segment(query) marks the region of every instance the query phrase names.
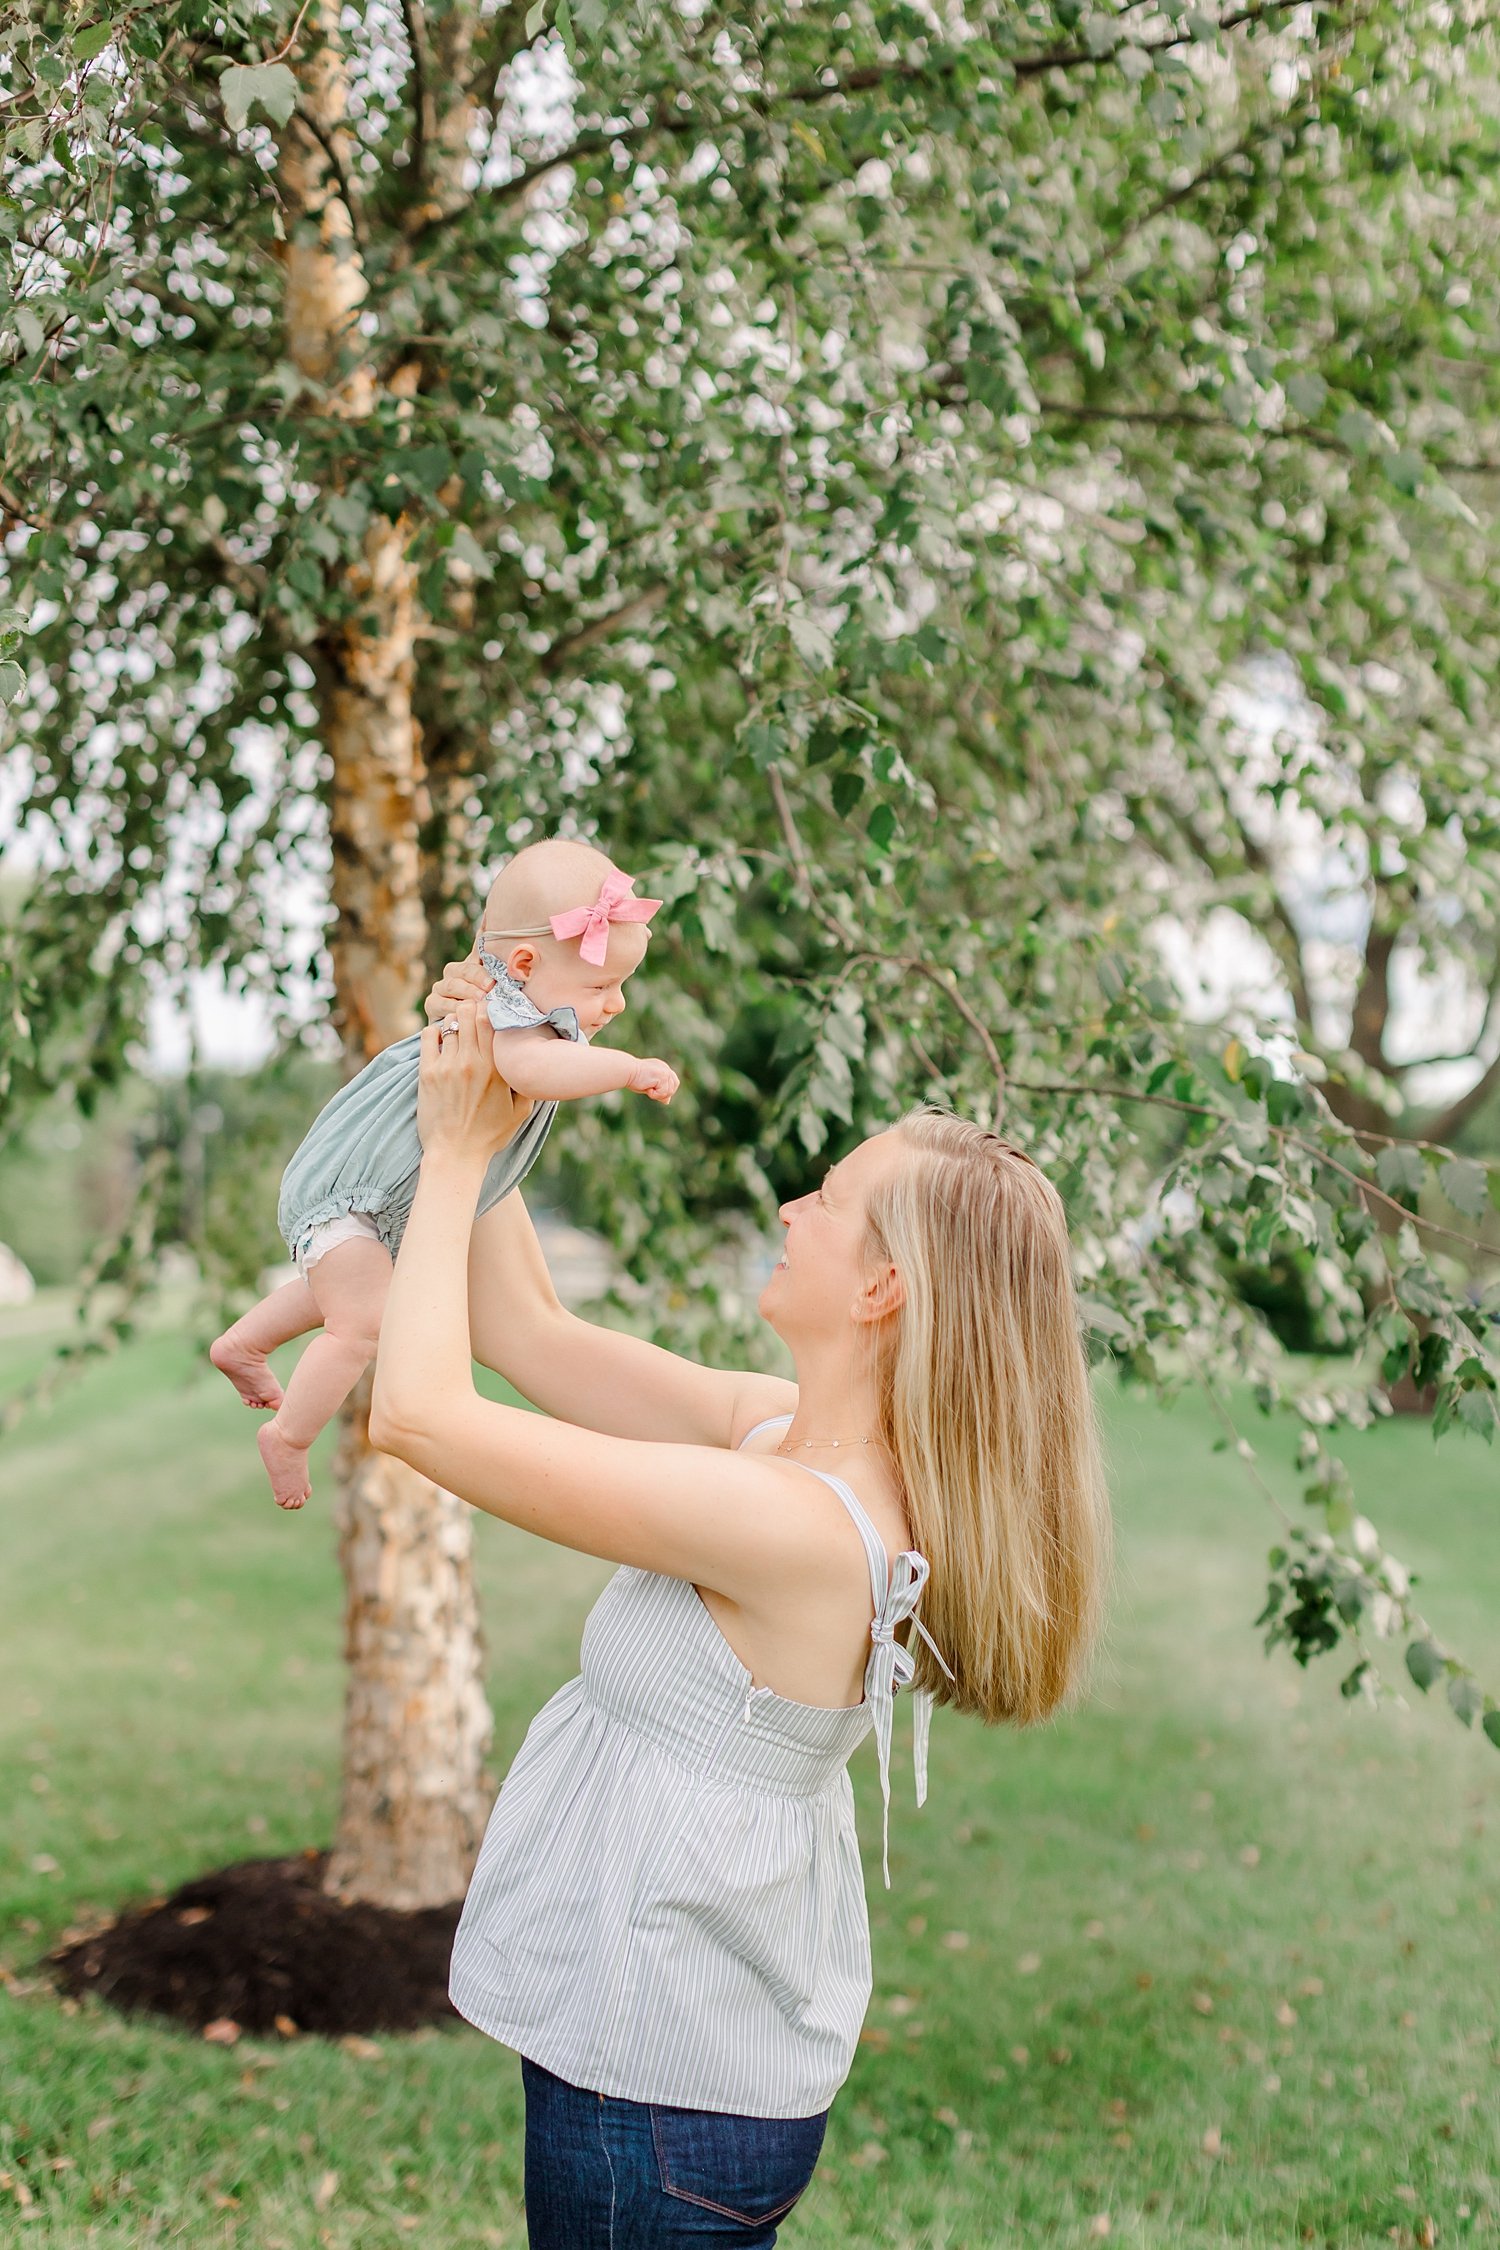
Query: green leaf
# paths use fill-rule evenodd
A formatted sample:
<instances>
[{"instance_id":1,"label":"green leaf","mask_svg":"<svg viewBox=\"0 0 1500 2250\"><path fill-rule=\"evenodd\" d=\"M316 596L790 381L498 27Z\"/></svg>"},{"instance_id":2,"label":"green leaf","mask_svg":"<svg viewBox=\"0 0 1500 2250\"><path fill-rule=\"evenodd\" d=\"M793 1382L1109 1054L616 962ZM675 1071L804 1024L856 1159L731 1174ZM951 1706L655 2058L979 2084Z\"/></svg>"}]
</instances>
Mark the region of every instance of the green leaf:
<instances>
[{"instance_id":1,"label":"green leaf","mask_svg":"<svg viewBox=\"0 0 1500 2250\"><path fill-rule=\"evenodd\" d=\"M546 20L547 0L534 0L534 4L528 9L524 21L525 35L528 41L534 41L543 29Z\"/></svg>"},{"instance_id":2,"label":"green leaf","mask_svg":"<svg viewBox=\"0 0 1500 2250\"><path fill-rule=\"evenodd\" d=\"M864 791L865 783L863 774L856 769L844 769L835 776L832 785L832 799L835 811L841 816L847 817L853 810Z\"/></svg>"},{"instance_id":3,"label":"green leaf","mask_svg":"<svg viewBox=\"0 0 1500 2250\"><path fill-rule=\"evenodd\" d=\"M1483 1698L1481 1689L1473 1677L1466 1672L1456 1671L1449 1674L1446 1691L1451 1708L1464 1726L1471 1726L1482 1707Z\"/></svg>"},{"instance_id":4,"label":"green leaf","mask_svg":"<svg viewBox=\"0 0 1500 2250\"><path fill-rule=\"evenodd\" d=\"M1447 1200L1460 1212L1475 1219L1485 1217L1489 1204L1491 1174L1487 1166L1470 1158L1453 1157L1440 1164L1438 1171L1438 1183Z\"/></svg>"},{"instance_id":5,"label":"green leaf","mask_svg":"<svg viewBox=\"0 0 1500 2250\"><path fill-rule=\"evenodd\" d=\"M872 812L867 825L867 834L879 850L887 849L895 833L897 822L894 808L888 803L879 803Z\"/></svg>"},{"instance_id":6,"label":"green leaf","mask_svg":"<svg viewBox=\"0 0 1500 2250\"><path fill-rule=\"evenodd\" d=\"M1349 451L1362 456L1367 455L1381 446L1382 438L1377 421L1365 410L1358 407L1348 407L1341 412L1335 424L1336 433Z\"/></svg>"},{"instance_id":7,"label":"green leaf","mask_svg":"<svg viewBox=\"0 0 1500 2250\"><path fill-rule=\"evenodd\" d=\"M1288 402L1299 415L1308 420L1314 419L1321 411L1328 394L1328 386L1323 377L1315 371L1300 371L1288 378L1285 385Z\"/></svg>"},{"instance_id":8,"label":"green leaf","mask_svg":"<svg viewBox=\"0 0 1500 2250\"><path fill-rule=\"evenodd\" d=\"M783 729L766 721L753 721L743 730L742 741L757 769L765 770L781 756L787 747L787 738Z\"/></svg>"},{"instance_id":9,"label":"green leaf","mask_svg":"<svg viewBox=\"0 0 1500 2250\"><path fill-rule=\"evenodd\" d=\"M291 559L286 566L285 575L287 582L310 602L320 603L325 592L323 572L311 558L299 555Z\"/></svg>"},{"instance_id":10,"label":"green leaf","mask_svg":"<svg viewBox=\"0 0 1500 2250\"><path fill-rule=\"evenodd\" d=\"M73 53L79 61L89 61L99 54L110 42L114 35L113 27L108 19L84 28L73 39Z\"/></svg>"},{"instance_id":11,"label":"green leaf","mask_svg":"<svg viewBox=\"0 0 1500 2250\"><path fill-rule=\"evenodd\" d=\"M398 457L401 474L408 484L434 496L452 473L452 458L446 447L441 445L417 446Z\"/></svg>"},{"instance_id":12,"label":"green leaf","mask_svg":"<svg viewBox=\"0 0 1500 2250\"><path fill-rule=\"evenodd\" d=\"M1278 1078L1273 1079L1267 1091L1266 1104L1268 1118L1272 1124L1281 1127L1303 1113L1306 1107L1305 1091L1297 1081Z\"/></svg>"},{"instance_id":13,"label":"green leaf","mask_svg":"<svg viewBox=\"0 0 1500 2250\"><path fill-rule=\"evenodd\" d=\"M1088 1328L1095 1333L1129 1342L1136 1332L1133 1324L1117 1309L1091 1296L1081 1295L1078 1300L1079 1309Z\"/></svg>"},{"instance_id":14,"label":"green leaf","mask_svg":"<svg viewBox=\"0 0 1500 2250\"><path fill-rule=\"evenodd\" d=\"M369 523L369 507L362 491L354 492L336 492L327 500L325 512L330 523L347 540L352 541L361 539Z\"/></svg>"},{"instance_id":15,"label":"green leaf","mask_svg":"<svg viewBox=\"0 0 1500 2250\"><path fill-rule=\"evenodd\" d=\"M250 65L229 65L220 77L220 92L226 120L233 131L246 127L251 107L259 106L277 126L286 124L296 106L299 88L295 73L284 63Z\"/></svg>"},{"instance_id":16,"label":"green leaf","mask_svg":"<svg viewBox=\"0 0 1500 2250\"><path fill-rule=\"evenodd\" d=\"M487 581L494 577L494 562L479 544L466 526L460 525L456 529L448 551L451 558L464 564L480 579Z\"/></svg>"},{"instance_id":17,"label":"green leaf","mask_svg":"<svg viewBox=\"0 0 1500 2250\"><path fill-rule=\"evenodd\" d=\"M576 32L569 0L556 0L555 23L566 55L570 63L576 61L578 50Z\"/></svg>"},{"instance_id":18,"label":"green leaf","mask_svg":"<svg viewBox=\"0 0 1500 2250\"><path fill-rule=\"evenodd\" d=\"M802 659L813 670L825 670L832 661L833 651L832 637L824 624L805 609L800 608L793 611L788 620L788 629L793 643Z\"/></svg>"},{"instance_id":19,"label":"green leaf","mask_svg":"<svg viewBox=\"0 0 1500 2250\"><path fill-rule=\"evenodd\" d=\"M1477 1384L1465 1388L1459 1392L1454 1405L1454 1414L1457 1421L1492 1442L1500 1423L1500 1407L1495 1394L1487 1385Z\"/></svg>"},{"instance_id":20,"label":"green leaf","mask_svg":"<svg viewBox=\"0 0 1500 2250\"><path fill-rule=\"evenodd\" d=\"M1388 1194L1396 1198L1409 1197L1415 1202L1425 1178L1425 1167L1420 1150L1407 1144L1399 1144L1381 1149L1376 1161L1376 1176L1378 1184Z\"/></svg>"},{"instance_id":21,"label":"green leaf","mask_svg":"<svg viewBox=\"0 0 1500 2250\"><path fill-rule=\"evenodd\" d=\"M1500 1709L1486 1709L1481 1722L1483 1731L1493 1745L1500 1749Z\"/></svg>"},{"instance_id":22,"label":"green leaf","mask_svg":"<svg viewBox=\"0 0 1500 2250\"><path fill-rule=\"evenodd\" d=\"M28 353L40 353L46 345L46 329L31 308L19 304L14 311L14 317L24 350Z\"/></svg>"},{"instance_id":23,"label":"green leaf","mask_svg":"<svg viewBox=\"0 0 1500 2250\"><path fill-rule=\"evenodd\" d=\"M1405 1660L1408 1673L1418 1688L1425 1693L1446 1668L1445 1660L1430 1640L1412 1642L1406 1649Z\"/></svg>"},{"instance_id":24,"label":"green leaf","mask_svg":"<svg viewBox=\"0 0 1500 2250\"><path fill-rule=\"evenodd\" d=\"M26 684L26 675L21 665L9 660L0 661L0 702L8 706L19 696Z\"/></svg>"}]
</instances>

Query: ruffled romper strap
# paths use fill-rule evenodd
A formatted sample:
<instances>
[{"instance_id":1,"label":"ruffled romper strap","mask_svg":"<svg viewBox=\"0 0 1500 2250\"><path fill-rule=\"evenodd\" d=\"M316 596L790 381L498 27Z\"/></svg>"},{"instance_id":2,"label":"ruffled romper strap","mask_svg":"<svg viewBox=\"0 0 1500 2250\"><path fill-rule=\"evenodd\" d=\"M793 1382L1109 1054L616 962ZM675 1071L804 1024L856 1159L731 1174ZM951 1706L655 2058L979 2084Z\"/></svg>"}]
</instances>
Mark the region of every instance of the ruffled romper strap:
<instances>
[{"instance_id":1,"label":"ruffled romper strap","mask_svg":"<svg viewBox=\"0 0 1500 2250\"><path fill-rule=\"evenodd\" d=\"M908 1620L949 1679L954 1675L915 1611L931 1571L927 1559L917 1550L904 1550L889 1564L883 1541L858 1499L843 1480L824 1470L811 1470L839 1495L860 1536L870 1572L874 1613L871 1626L872 1647L864 1678L864 1698L870 1708L876 1737L883 1804L883 1870L885 1887L891 1887L889 1864L890 1769L895 1695L914 1681L915 1660L911 1650L896 1639L896 1629ZM919 1807L925 1803L932 1696L929 1691L913 1689L913 1741L916 1801ZM791 1415L766 1418L745 1435L741 1445L768 1427L791 1424Z\"/></svg>"}]
</instances>

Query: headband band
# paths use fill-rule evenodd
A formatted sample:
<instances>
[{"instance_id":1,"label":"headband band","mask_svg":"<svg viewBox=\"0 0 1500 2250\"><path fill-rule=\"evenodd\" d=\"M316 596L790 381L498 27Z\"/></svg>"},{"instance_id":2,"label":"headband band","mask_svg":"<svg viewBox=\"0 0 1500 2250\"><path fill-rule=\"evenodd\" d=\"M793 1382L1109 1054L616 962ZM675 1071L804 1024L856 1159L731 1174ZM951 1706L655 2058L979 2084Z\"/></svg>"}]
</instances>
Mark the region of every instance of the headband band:
<instances>
[{"instance_id":1,"label":"headband band","mask_svg":"<svg viewBox=\"0 0 1500 2250\"><path fill-rule=\"evenodd\" d=\"M660 899L638 898L632 895L633 878L618 873L606 876L593 904L553 915L547 923L502 931L480 930L480 945L488 938L515 938L550 934L560 940L579 939L581 960L594 966L602 965L606 958L610 923L648 923L664 902Z\"/></svg>"}]
</instances>

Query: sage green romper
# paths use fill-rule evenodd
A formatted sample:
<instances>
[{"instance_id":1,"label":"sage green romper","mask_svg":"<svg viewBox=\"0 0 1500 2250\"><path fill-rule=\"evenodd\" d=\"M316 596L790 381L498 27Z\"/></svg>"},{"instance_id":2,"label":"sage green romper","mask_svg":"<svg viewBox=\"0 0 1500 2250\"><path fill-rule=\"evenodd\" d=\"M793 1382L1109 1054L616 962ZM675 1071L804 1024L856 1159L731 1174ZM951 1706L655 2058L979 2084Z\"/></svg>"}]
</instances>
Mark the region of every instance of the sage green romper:
<instances>
[{"instance_id":1,"label":"sage green romper","mask_svg":"<svg viewBox=\"0 0 1500 2250\"><path fill-rule=\"evenodd\" d=\"M384 1050L341 1089L322 1110L287 1165L281 1184L277 1224L294 1259L316 1228L347 1213L368 1216L394 1258L415 1200L421 1156L417 1111L421 1034L414 1034ZM491 1160L478 1198L477 1218L518 1185L540 1153L559 1104L539 1102L509 1143ZM540 1012L494 956L480 953L481 964L496 980L486 1002L489 1023L498 1031L549 1023L558 1036L586 1044L573 1008Z\"/></svg>"}]
</instances>

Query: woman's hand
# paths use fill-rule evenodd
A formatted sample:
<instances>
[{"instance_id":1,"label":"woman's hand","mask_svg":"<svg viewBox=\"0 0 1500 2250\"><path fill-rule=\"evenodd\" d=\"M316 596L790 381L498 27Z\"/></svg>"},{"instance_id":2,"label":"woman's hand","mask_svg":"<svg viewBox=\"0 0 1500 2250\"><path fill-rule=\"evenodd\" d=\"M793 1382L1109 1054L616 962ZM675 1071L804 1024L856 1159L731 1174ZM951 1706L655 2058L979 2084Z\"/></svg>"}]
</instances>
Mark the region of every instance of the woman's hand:
<instances>
[{"instance_id":1,"label":"woman's hand","mask_svg":"<svg viewBox=\"0 0 1500 2250\"><path fill-rule=\"evenodd\" d=\"M439 981L434 985L424 1007L429 1023L437 1024L455 1012L456 1003L484 1002L495 981L480 964L476 953L462 961L447 964Z\"/></svg>"},{"instance_id":2,"label":"woman's hand","mask_svg":"<svg viewBox=\"0 0 1500 2250\"><path fill-rule=\"evenodd\" d=\"M441 1023L422 1033L417 1120L424 1155L441 1152L487 1160L513 1137L535 1106L530 1099L516 1097L494 1067L492 1041L487 1021L482 1025L478 1004L469 999L453 1001Z\"/></svg>"}]
</instances>

